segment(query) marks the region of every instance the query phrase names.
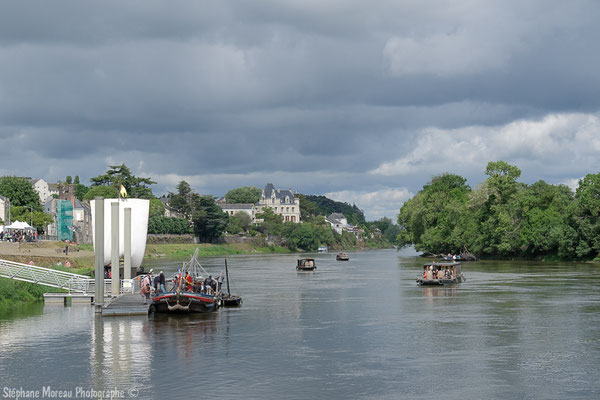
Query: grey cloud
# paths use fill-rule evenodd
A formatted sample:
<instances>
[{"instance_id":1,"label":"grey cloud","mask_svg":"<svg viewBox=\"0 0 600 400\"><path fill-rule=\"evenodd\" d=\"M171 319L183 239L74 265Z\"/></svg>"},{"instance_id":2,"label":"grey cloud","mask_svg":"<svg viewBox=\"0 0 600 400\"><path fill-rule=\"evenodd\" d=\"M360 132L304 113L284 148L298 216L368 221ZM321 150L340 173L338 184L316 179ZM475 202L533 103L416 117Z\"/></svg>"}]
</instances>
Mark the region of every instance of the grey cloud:
<instances>
[{"instance_id":1,"label":"grey cloud","mask_svg":"<svg viewBox=\"0 0 600 400\"><path fill-rule=\"evenodd\" d=\"M219 194L236 185L261 185L271 180L312 193L351 192L360 200L367 193L391 193L388 188L405 188L414 194L433 172L425 168L401 177L368 174L382 164L407 157L428 128L451 133L474 126L491 130L517 120L539 120L548 115L574 112L596 114L600 108L599 53L595 51L600 7L594 2L504 2L440 1L434 5L418 1L376 1L282 2L273 0L248 2L146 1L92 3L76 1L38 2L5 2L0 5L0 146L11 149L1 173L41 176L54 180L78 173L84 180L104 172L108 163L126 162L135 172L162 177L155 191L174 190L172 179L187 177L200 183L202 190ZM515 151L510 160L532 169L526 175L566 180L576 178L583 168L596 169L595 161L585 158L580 168L544 168ZM435 172L468 171L471 166L459 158L452 163L436 165ZM482 178L478 171L468 179Z\"/></svg>"}]
</instances>

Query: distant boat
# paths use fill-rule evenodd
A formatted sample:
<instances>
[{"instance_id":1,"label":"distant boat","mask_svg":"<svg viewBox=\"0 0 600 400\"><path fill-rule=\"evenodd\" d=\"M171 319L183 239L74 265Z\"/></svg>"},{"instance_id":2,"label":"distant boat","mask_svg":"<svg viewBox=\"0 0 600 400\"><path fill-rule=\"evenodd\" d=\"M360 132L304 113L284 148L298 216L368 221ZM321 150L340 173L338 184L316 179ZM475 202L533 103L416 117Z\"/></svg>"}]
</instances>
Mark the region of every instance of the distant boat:
<instances>
[{"instance_id":1,"label":"distant boat","mask_svg":"<svg viewBox=\"0 0 600 400\"><path fill-rule=\"evenodd\" d=\"M230 289L230 277L229 279L227 260L225 259L226 280L227 284L227 294L222 294L221 297L222 305L226 307L236 307L242 305L242 300L241 296L236 295L232 295Z\"/></svg>"},{"instance_id":2,"label":"distant boat","mask_svg":"<svg viewBox=\"0 0 600 400\"><path fill-rule=\"evenodd\" d=\"M298 259L297 262L296 270L299 271L312 271L316 269L317 269L317 267L314 259L310 258L305 258L303 259Z\"/></svg>"},{"instance_id":3,"label":"distant boat","mask_svg":"<svg viewBox=\"0 0 600 400\"><path fill-rule=\"evenodd\" d=\"M318 247L318 252L320 253L324 253L328 252L328 247L326 246L322 246Z\"/></svg>"},{"instance_id":4,"label":"distant boat","mask_svg":"<svg viewBox=\"0 0 600 400\"><path fill-rule=\"evenodd\" d=\"M425 263L424 268L423 275L415 281L420 285L432 285L436 286L441 285L446 285L466 282L466 279L461 271L461 266L459 262L450 261L452 262L437 262Z\"/></svg>"},{"instance_id":5,"label":"distant boat","mask_svg":"<svg viewBox=\"0 0 600 400\"><path fill-rule=\"evenodd\" d=\"M341 261L349 261L349 256L345 253L341 252L336 255L336 260Z\"/></svg>"}]
</instances>

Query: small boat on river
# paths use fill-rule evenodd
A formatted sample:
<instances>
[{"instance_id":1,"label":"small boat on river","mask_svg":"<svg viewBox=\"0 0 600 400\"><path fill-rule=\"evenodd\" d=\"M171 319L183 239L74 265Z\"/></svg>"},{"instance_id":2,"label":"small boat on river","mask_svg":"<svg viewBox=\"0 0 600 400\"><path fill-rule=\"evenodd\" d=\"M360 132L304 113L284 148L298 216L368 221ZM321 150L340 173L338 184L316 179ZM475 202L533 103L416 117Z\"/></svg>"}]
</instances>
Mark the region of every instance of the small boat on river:
<instances>
[{"instance_id":1,"label":"small boat on river","mask_svg":"<svg viewBox=\"0 0 600 400\"><path fill-rule=\"evenodd\" d=\"M221 298L222 306L227 307L237 307L242 304L242 300L241 296L231 294L230 285L230 280L228 271L227 260L225 259L226 282L227 284L227 294L221 294Z\"/></svg>"},{"instance_id":2,"label":"small boat on river","mask_svg":"<svg viewBox=\"0 0 600 400\"><path fill-rule=\"evenodd\" d=\"M197 248L190 262L184 263L183 268L170 278L172 284L171 289L167 293L157 292L152 295L148 313L206 313L216 311L219 307L221 296L219 282L223 282L219 276L219 281L215 280L206 272L197 259L198 250Z\"/></svg>"},{"instance_id":3,"label":"small boat on river","mask_svg":"<svg viewBox=\"0 0 600 400\"><path fill-rule=\"evenodd\" d=\"M336 260L339 261L349 261L349 256L345 253L341 252L336 255Z\"/></svg>"},{"instance_id":4,"label":"small boat on river","mask_svg":"<svg viewBox=\"0 0 600 400\"><path fill-rule=\"evenodd\" d=\"M299 271L312 271L316 269L317 267L314 259L310 258L306 258L302 259L298 259L297 262L296 270Z\"/></svg>"},{"instance_id":5,"label":"small boat on river","mask_svg":"<svg viewBox=\"0 0 600 400\"><path fill-rule=\"evenodd\" d=\"M423 275L415 281L420 285L431 285L435 286L455 284L467 281L462 272L460 262L451 261L449 262L437 262L425 263L424 268Z\"/></svg>"}]
</instances>

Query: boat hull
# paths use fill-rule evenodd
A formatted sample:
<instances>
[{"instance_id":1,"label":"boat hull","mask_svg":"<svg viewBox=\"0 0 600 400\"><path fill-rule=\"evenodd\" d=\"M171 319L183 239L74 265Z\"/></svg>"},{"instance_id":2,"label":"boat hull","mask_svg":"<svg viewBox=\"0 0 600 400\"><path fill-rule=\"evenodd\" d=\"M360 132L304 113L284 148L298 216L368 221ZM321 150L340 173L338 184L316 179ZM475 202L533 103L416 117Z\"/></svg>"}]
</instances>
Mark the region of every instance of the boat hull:
<instances>
[{"instance_id":1,"label":"boat hull","mask_svg":"<svg viewBox=\"0 0 600 400\"><path fill-rule=\"evenodd\" d=\"M416 281L418 285L425 286L431 286L450 285L460 283L467 280L463 278L465 277L460 276L459 277L451 279L428 279L418 278Z\"/></svg>"},{"instance_id":2,"label":"boat hull","mask_svg":"<svg viewBox=\"0 0 600 400\"><path fill-rule=\"evenodd\" d=\"M237 307L241 306L242 302L242 298L240 296L230 295L224 295L221 299L221 305L225 307Z\"/></svg>"},{"instance_id":3,"label":"boat hull","mask_svg":"<svg viewBox=\"0 0 600 400\"><path fill-rule=\"evenodd\" d=\"M297 271L312 271L316 270L317 267L315 266L313 267L296 267Z\"/></svg>"},{"instance_id":4,"label":"boat hull","mask_svg":"<svg viewBox=\"0 0 600 400\"><path fill-rule=\"evenodd\" d=\"M214 296L201 293L191 292L184 292L180 293L172 292L156 295L152 298L152 302L149 309L149 313L155 312L158 313L209 313L217 310L218 306Z\"/></svg>"}]
</instances>

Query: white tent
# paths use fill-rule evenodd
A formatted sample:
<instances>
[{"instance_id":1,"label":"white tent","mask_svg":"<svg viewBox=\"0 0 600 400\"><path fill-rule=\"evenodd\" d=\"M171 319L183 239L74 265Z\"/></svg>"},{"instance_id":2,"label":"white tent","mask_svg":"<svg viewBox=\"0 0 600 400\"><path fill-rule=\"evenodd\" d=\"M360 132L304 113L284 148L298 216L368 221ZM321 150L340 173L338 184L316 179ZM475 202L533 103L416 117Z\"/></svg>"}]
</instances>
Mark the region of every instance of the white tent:
<instances>
[{"instance_id":1,"label":"white tent","mask_svg":"<svg viewBox=\"0 0 600 400\"><path fill-rule=\"evenodd\" d=\"M12 224L5 227L7 229L23 230L30 229L35 229L25 222L23 222L16 220L18 221L13 222Z\"/></svg>"}]
</instances>

